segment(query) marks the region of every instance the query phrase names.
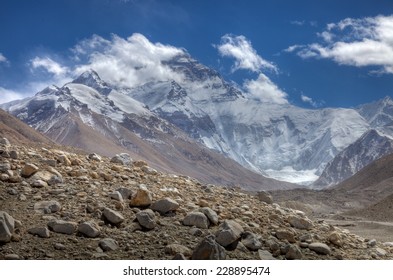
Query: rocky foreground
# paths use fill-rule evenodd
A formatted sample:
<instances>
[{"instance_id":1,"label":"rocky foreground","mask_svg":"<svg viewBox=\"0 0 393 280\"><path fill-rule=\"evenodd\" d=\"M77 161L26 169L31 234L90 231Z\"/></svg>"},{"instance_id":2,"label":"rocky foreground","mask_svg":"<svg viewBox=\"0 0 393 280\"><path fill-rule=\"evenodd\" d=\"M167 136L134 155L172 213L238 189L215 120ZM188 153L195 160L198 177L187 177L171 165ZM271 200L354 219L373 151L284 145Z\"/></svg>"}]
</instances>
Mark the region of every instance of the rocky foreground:
<instances>
[{"instance_id":1,"label":"rocky foreground","mask_svg":"<svg viewBox=\"0 0 393 280\"><path fill-rule=\"evenodd\" d=\"M312 221L303 212L282 207L272 202L268 194L261 192L256 196L245 193L240 190L210 185L204 185L189 177L159 173L142 161L134 161L126 154L120 154L111 159L94 154L87 155L72 153L51 148L37 148L10 145L9 140L2 138L0 142L0 259L293 259L393 259L393 243L382 243L357 236L344 229L329 225L322 220Z\"/></svg>"}]
</instances>

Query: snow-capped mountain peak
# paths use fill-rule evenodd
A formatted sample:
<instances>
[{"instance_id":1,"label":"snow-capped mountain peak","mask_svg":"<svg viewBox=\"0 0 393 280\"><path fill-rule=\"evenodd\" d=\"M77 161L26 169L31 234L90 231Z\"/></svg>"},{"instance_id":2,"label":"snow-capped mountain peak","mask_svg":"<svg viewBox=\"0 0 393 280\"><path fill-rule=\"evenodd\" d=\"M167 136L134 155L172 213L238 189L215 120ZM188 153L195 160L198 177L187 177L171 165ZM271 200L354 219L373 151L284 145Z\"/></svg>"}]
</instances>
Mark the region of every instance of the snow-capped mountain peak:
<instances>
[{"instance_id":1,"label":"snow-capped mountain peak","mask_svg":"<svg viewBox=\"0 0 393 280\"><path fill-rule=\"evenodd\" d=\"M98 73L91 69L82 73L79 77L72 81L72 83L77 84L82 84L92 88L96 90L100 93L106 95L107 95L111 92L112 88L105 82L99 77Z\"/></svg>"}]
</instances>

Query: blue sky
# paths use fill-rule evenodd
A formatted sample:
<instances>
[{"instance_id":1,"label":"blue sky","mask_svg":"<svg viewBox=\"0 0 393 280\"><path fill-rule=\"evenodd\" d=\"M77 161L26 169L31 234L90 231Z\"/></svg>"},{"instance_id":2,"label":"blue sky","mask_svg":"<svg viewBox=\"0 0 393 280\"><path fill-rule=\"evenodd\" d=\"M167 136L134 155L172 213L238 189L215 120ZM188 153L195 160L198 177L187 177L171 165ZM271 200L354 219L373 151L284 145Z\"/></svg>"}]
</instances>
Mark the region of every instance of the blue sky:
<instances>
[{"instance_id":1,"label":"blue sky","mask_svg":"<svg viewBox=\"0 0 393 280\"><path fill-rule=\"evenodd\" d=\"M86 0L50 1L6 0L1 2L0 21L0 103L31 95L48 85L53 83L61 86L83 70L92 67L102 67L102 75L113 81L124 80L124 77L114 77L112 73L105 73L109 63L117 63L112 72L128 69L125 65L120 65L128 51L135 53L135 58L128 61L132 64L139 60L144 61L156 69L162 59L184 49L200 62L217 70L228 80L234 81L245 91L255 95L259 91L266 92L260 96L271 102L289 103L304 107L350 107L375 100L388 95L393 96L393 2L389 0L328 1L282 0L261 1L201 0L196 1L154 0ZM137 73L138 79L126 80L132 85L147 80L146 73ZM154 57L147 57L152 53L147 50L153 50Z\"/></svg>"}]
</instances>

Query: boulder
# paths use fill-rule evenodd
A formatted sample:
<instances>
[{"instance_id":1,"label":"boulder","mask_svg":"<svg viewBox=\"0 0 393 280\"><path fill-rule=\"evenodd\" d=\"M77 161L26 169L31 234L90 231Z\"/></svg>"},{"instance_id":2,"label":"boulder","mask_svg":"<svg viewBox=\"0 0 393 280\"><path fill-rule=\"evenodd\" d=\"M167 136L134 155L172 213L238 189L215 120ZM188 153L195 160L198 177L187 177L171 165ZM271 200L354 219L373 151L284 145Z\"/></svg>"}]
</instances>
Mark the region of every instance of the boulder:
<instances>
[{"instance_id":1,"label":"boulder","mask_svg":"<svg viewBox=\"0 0 393 280\"><path fill-rule=\"evenodd\" d=\"M329 255L331 252L331 250L329 246L323 243L318 242L314 242L314 243L309 244L308 248L313 251L319 254L324 255Z\"/></svg>"},{"instance_id":2,"label":"boulder","mask_svg":"<svg viewBox=\"0 0 393 280\"><path fill-rule=\"evenodd\" d=\"M285 257L289 260L295 260L302 259L303 256L301 251L299 247L296 245L290 245L287 252L286 253Z\"/></svg>"},{"instance_id":3,"label":"boulder","mask_svg":"<svg viewBox=\"0 0 393 280\"><path fill-rule=\"evenodd\" d=\"M232 220L226 220L220 225L219 229L216 234L216 241L221 245L225 247L237 241L241 238L241 236L244 231L241 225L236 222Z\"/></svg>"},{"instance_id":4,"label":"boulder","mask_svg":"<svg viewBox=\"0 0 393 280\"><path fill-rule=\"evenodd\" d=\"M107 238L100 240L99 245L99 246L104 252L117 250L118 248L118 242L111 238Z\"/></svg>"},{"instance_id":5,"label":"boulder","mask_svg":"<svg viewBox=\"0 0 393 280\"><path fill-rule=\"evenodd\" d=\"M213 235L209 235L204 239L202 241L195 249L192 254L191 259L194 260L225 260L226 258L226 252L224 248L219 244L216 241L214 236Z\"/></svg>"},{"instance_id":6,"label":"boulder","mask_svg":"<svg viewBox=\"0 0 393 280\"><path fill-rule=\"evenodd\" d=\"M77 223L68 221L58 220L52 220L48 222L48 228L54 232L59 233L70 235L74 234L77 228Z\"/></svg>"},{"instance_id":7,"label":"boulder","mask_svg":"<svg viewBox=\"0 0 393 280\"><path fill-rule=\"evenodd\" d=\"M188 214L187 214L183 221L183 224L187 226L195 226L199 228L207 229L209 226L209 221L207 217L203 213L199 212L192 212Z\"/></svg>"},{"instance_id":8,"label":"boulder","mask_svg":"<svg viewBox=\"0 0 393 280\"><path fill-rule=\"evenodd\" d=\"M15 226L15 222L14 218L7 213L8 212L0 211L0 242L6 243L11 241L12 235L14 232Z\"/></svg>"},{"instance_id":9,"label":"boulder","mask_svg":"<svg viewBox=\"0 0 393 280\"><path fill-rule=\"evenodd\" d=\"M154 220L155 219L155 215L153 211L151 209L147 209L137 213L136 216L137 220L142 227L150 230L154 228L155 228L156 224Z\"/></svg>"},{"instance_id":10,"label":"boulder","mask_svg":"<svg viewBox=\"0 0 393 280\"><path fill-rule=\"evenodd\" d=\"M78 225L78 232L79 232L85 236L92 238L98 237L100 234L100 229L98 225L98 224L93 221L89 221L87 222L83 222Z\"/></svg>"},{"instance_id":11,"label":"boulder","mask_svg":"<svg viewBox=\"0 0 393 280\"><path fill-rule=\"evenodd\" d=\"M130 206L133 207L147 207L151 205L152 201L152 197L151 193L144 185L140 185L138 189L135 194L134 193L130 201Z\"/></svg>"},{"instance_id":12,"label":"boulder","mask_svg":"<svg viewBox=\"0 0 393 280\"><path fill-rule=\"evenodd\" d=\"M297 215L291 215L288 217L288 221L291 225L292 226L298 229L304 229L308 230L312 228L313 226L312 222L308 218L296 216Z\"/></svg>"},{"instance_id":13,"label":"boulder","mask_svg":"<svg viewBox=\"0 0 393 280\"><path fill-rule=\"evenodd\" d=\"M129 154L127 153L120 153L122 154L118 154L113 157L110 162L118 164L126 165L130 165L133 161Z\"/></svg>"},{"instance_id":14,"label":"boulder","mask_svg":"<svg viewBox=\"0 0 393 280\"><path fill-rule=\"evenodd\" d=\"M203 207L199 209L200 212L206 215L209 220L211 224L216 225L218 224L219 220L217 213L215 211L208 207Z\"/></svg>"},{"instance_id":15,"label":"boulder","mask_svg":"<svg viewBox=\"0 0 393 280\"><path fill-rule=\"evenodd\" d=\"M272 204L273 203L273 199L271 195L265 191L259 191L257 194L257 196L259 200L268 204Z\"/></svg>"},{"instance_id":16,"label":"boulder","mask_svg":"<svg viewBox=\"0 0 393 280\"><path fill-rule=\"evenodd\" d=\"M30 163L26 163L22 170L21 171L21 176L25 177L29 177L36 173L39 169L36 165Z\"/></svg>"},{"instance_id":17,"label":"boulder","mask_svg":"<svg viewBox=\"0 0 393 280\"><path fill-rule=\"evenodd\" d=\"M252 251L256 251L262 248L262 244L259 240L256 235L250 232L245 232L242 236L242 238L241 243L248 249Z\"/></svg>"},{"instance_id":18,"label":"boulder","mask_svg":"<svg viewBox=\"0 0 393 280\"><path fill-rule=\"evenodd\" d=\"M55 213L61 210L61 205L59 202L52 200L50 201L44 201L36 202L34 205L34 210L37 212L48 214L51 213Z\"/></svg>"},{"instance_id":19,"label":"boulder","mask_svg":"<svg viewBox=\"0 0 393 280\"><path fill-rule=\"evenodd\" d=\"M109 208L105 208L103 212L103 215L106 220L110 223L116 225L117 225L123 222L124 220L124 218L120 213Z\"/></svg>"},{"instance_id":20,"label":"boulder","mask_svg":"<svg viewBox=\"0 0 393 280\"><path fill-rule=\"evenodd\" d=\"M1 146L10 147L11 145L8 139L6 138L0 138L0 144Z\"/></svg>"},{"instance_id":21,"label":"boulder","mask_svg":"<svg viewBox=\"0 0 393 280\"><path fill-rule=\"evenodd\" d=\"M29 233L33 235L35 235L42 238L49 238L50 236L50 232L48 228L46 227L34 227L29 229L28 232Z\"/></svg>"},{"instance_id":22,"label":"boulder","mask_svg":"<svg viewBox=\"0 0 393 280\"><path fill-rule=\"evenodd\" d=\"M150 207L151 209L160 213L160 214L164 214L170 212L170 211L174 211L179 208L179 204L174 200L170 198L165 198L154 202Z\"/></svg>"}]
</instances>

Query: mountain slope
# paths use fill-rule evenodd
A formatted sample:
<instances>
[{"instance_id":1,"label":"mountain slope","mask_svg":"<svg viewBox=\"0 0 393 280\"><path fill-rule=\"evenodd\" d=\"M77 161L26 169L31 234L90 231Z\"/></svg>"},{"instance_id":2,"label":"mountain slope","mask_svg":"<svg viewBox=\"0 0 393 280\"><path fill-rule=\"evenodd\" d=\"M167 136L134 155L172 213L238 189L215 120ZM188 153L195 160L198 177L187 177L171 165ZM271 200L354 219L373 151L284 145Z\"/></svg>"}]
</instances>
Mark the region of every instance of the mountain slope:
<instances>
[{"instance_id":1,"label":"mountain slope","mask_svg":"<svg viewBox=\"0 0 393 280\"><path fill-rule=\"evenodd\" d=\"M30 127L21 121L17 118L0 109L0 137L4 137L8 139L14 143L20 145L33 145L37 143L52 145L55 144L51 140Z\"/></svg>"},{"instance_id":2,"label":"mountain slope","mask_svg":"<svg viewBox=\"0 0 393 280\"><path fill-rule=\"evenodd\" d=\"M132 157L146 159L153 167L164 171L184 174L198 179L206 183L213 183L233 186L237 185L249 190L297 187L295 185L266 178L243 167L239 164L197 143L177 127L158 117L143 104L115 89L107 90L107 86L93 70L83 74L71 83L67 84L60 88L56 87L48 87L31 98L3 105L8 110L31 126L40 131L58 143L66 145L71 145L88 151L110 156L120 152L128 152Z\"/></svg>"},{"instance_id":3,"label":"mountain slope","mask_svg":"<svg viewBox=\"0 0 393 280\"><path fill-rule=\"evenodd\" d=\"M313 185L313 187L328 186L337 184L348 178L375 160L380 158L393 152L393 139L380 135L376 130L372 129L366 133L356 141L341 152L330 162L329 162L319 178Z\"/></svg>"}]
</instances>

